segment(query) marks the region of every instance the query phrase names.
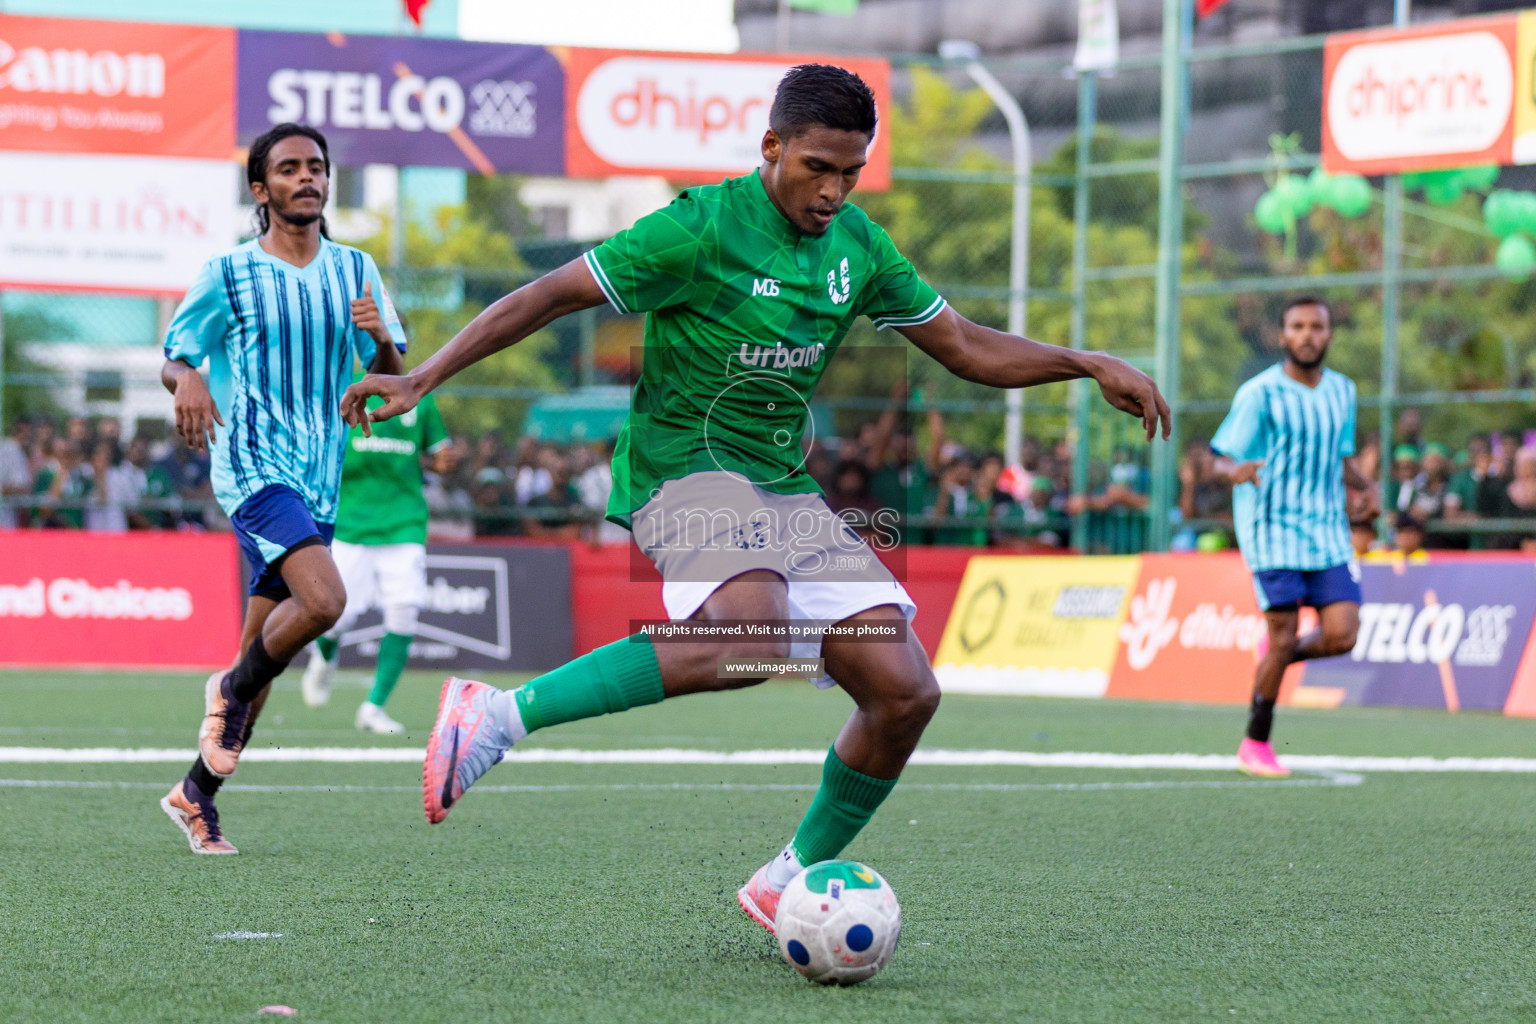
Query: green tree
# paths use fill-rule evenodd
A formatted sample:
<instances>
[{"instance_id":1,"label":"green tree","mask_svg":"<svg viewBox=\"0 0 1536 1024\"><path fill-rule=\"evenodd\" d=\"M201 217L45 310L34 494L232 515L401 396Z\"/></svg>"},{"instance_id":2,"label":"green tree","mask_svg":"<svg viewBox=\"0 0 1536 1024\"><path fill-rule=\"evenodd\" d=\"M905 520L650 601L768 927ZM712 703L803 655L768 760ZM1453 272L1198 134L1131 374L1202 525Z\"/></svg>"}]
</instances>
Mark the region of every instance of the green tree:
<instances>
[{"instance_id":1,"label":"green tree","mask_svg":"<svg viewBox=\"0 0 1536 1024\"><path fill-rule=\"evenodd\" d=\"M41 379L52 375L54 371L30 358L24 353L24 346L35 341L58 340L66 335L65 328L48 315L35 311L5 313L3 330L4 372L4 409L5 423L0 428L7 432L18 417L36 417L61 418L66 414Z\"/></svg>"}]
</instances>

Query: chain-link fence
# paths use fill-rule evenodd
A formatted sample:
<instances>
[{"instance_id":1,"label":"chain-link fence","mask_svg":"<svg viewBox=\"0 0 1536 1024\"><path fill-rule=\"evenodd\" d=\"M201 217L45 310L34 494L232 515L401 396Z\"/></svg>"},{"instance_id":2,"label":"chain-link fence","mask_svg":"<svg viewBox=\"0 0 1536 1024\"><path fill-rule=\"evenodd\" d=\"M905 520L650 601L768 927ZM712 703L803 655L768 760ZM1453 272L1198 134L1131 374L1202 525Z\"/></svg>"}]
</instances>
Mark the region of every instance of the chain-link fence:
<instances>
[{"instance_id":1,"label":"chain-link fence","mask_svg":"<svg viewBox=\"0 0 1536 1024\"><path fill-rule=\"evenodd\" d=\"M1314 292L1331 302L1337 333L1329 362L1359 384L1362 469L1382 477L1385 509L1425 520L1433 542L1458 546L1519 543L1526 526L1515 455L1536 423L1534 288L1499 277L1476 193L1441 205L1404 192L1398 179L1372 179L1372 203L1355 218L1318 206L1279 236L1258 229L1253 207L1281 173L1308 175L1319 153L1323 36L1306 36L1248 45L1189 46L1186 25L1176 74L1166 75L1157 55L1125 59L1113 74L1076 74L1056 60L988 61L987 66L1019 104L1031 134L1027 334L1052 343L1110 351L1156 374L1175 411L1175 440L1147 445L1135 420L1109 410L1085 381L1035 388L1025 394L1019 465L1007 466L1003 395L963 381L861 322L816 394L808 464L838 501L898 500L910 540L1119 551L1227 544L1231 501L1204 448L1238 384L1275 360L1278 311L1288 295ZM166 428L170 402L160 386L158 341L171 307L148 299L11 293L5 296L4 420L15 444L0 471L11 518L74 525L106 491L86 480L99 419L148 444L139 471L163 477L135 524L218 523L205 480ZM603 308L568 317L521 345L462 374L438 393L456 442L454 466L433 479L436 518L458 532L598 534L605 450L634 374L642 323ZM1002 329L1007 322L1014 171L1005 119L960 64L916 56L894 62L895 107L882 115L896 164L890 191L855 195L925 276L966 317ZM507 198L516 188L471 182L469 206L430 219L396 242L387 217L356 242L376 253L413 338L412 362L435 350L496 297L576 256L594 240L567 238ZM1503 168L1498 187L1531 185L1530 169Z\"/></svg>"}]
</instances>

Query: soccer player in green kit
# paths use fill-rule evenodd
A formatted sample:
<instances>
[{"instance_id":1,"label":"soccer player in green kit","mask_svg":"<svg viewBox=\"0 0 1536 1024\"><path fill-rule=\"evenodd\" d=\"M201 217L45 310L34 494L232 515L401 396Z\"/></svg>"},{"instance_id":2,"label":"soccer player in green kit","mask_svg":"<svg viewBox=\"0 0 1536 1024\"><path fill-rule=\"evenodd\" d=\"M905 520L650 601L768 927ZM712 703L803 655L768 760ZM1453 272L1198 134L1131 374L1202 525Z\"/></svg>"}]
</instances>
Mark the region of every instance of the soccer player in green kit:
<instances>
[{"instance_id":1,"label":"soccer player in green kit","mask_svg":"<svg viewBox=\"0 0 1536 1024\"><path fill-rule=\"evenodd\" d=\"M309 707L321 707L329 701L342 636L369 606L381 608L385 635L380 639L373 688L355 715L356 729L379 734L401 734L405 728L383 709L406 664L419 610L427 600L426 547L428 508L423 492L423 456L430 456L440 472L451 442L434 399L429 395L413 410L380 424L368 436L354 427L348 442L342 471L333 555L347 593L345 609L333 627L316 640L302 682L302 697Z\"/></svg>"},{"instance_id":2,"label":"soccer player in green kit","mask_svg":"<svg viewBox=\"0 0 1536 1024\"><path fill-rule=\"evenodd\" d=\"M363 426L403 413L455 373L537 331L558 317L608 301L621 312L646 312L644 365L614 457L609 519L627 526L661 573L667 614L697 629L755 620L804 620L894 631L900 642L866 642L836 634L804 644L781 634L662 642L643 632L598 649L509 692L459 678L446 681L424 768L424 805L435 824L512 745L535 729L694 693L742 687L762 680L722 677L721 658L821 657L826 674L857 706L828 752L818 792L790 842L738 891L738 902L753 920L772 931L780 894L799 869L840 854L891 790L939 703L939 690L923 647L905 626L916 610L908 594L843 520L830 512L803 464L800 442L808 417L806 402L856 316L893 328L959 377L1004 389L1091 376L1112 406L1141 418L1148 438L1168 430L1168 408L1150 378L1116 358L1033 342L972 323L956 313L923 281L882 230L846 198L857 182L877 125L873 94L857 76L835 66L807 65L792 69L779 84L755 173L689 191L583 256L497 301L442 349L406 376L370 375L347 390L342 413ZM371 395L387 400L370 414L363 405Z\"/></svg>"}]
</instances>

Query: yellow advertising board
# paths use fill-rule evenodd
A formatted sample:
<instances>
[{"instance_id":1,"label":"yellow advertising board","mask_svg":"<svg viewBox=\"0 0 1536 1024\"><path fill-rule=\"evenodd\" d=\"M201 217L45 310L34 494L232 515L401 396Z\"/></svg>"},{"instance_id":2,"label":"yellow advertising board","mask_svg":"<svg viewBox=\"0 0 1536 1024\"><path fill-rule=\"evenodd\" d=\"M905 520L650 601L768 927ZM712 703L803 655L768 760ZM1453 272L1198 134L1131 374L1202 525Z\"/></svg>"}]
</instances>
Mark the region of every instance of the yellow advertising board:
<instances>
[{"instance_id":1,"label":"yellow advertising board","mask_svg":"<svg viewBox=\"0 0 1536 1024\"><path fill-rule=\"evenodd\" d=\"M978 556L970 559L935 659L935 673L944 691L969 693L1098 697L1106 690L1119 645L1118 635L1139 571L1140 556L1078 558L1047 556Z\"/></svg>"},{"instance_id":2,"label":"yellow advertising board","mask_svg":"<svg viewBox=\"0 0 1536 1024\"><path fill-rule=\"evenodd\" d=\"M1532 66L1536 58L1536 10L1525 10L1517 14L1515 61L1516 76L1513 118L1512 156L1514 164L1536 163L1536 69Z\"/></svg>"}]
</instances>

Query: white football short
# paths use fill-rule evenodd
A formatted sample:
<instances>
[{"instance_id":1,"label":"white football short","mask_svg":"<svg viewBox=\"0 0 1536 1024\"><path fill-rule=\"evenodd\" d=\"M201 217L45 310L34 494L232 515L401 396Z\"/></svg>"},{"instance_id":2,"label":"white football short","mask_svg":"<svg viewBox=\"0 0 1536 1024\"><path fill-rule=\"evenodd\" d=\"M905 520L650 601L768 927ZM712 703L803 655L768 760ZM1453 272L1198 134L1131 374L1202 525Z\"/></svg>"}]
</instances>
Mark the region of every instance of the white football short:
<instances>
[{"instance_id":1,"label":"white football short","mask_svg":"<svg viewBox=\"0 0 1536 1024\"><path fill-rule=\"evenodd\" d=\"M411 543L360 545L337 540L332 543L332 554L346 589L347 596L345 608L341 618L327 635L338 636L347 629L365 612L376 607L383 610L386 632L414 635L418 610L427 602L426 545Z\"/></svg>"},{"instance_id":2,"label":"white football short","mask_svg":"<svg viewBox=\"0 0 1536 1024\"><path fill-rule=\"evenodd\" d=\"M638 547L655 563L663 578L663 601L669 617L678 621L691 617L722 583L747 571L765 569L780 575L788 585L789 619L830 625L882 604L898 606L910 623L917 609L909 594L846 520L831 511L819 493L783 495L763 490L732 471L707 471L664 482L653 498L632 515L632 531ZM791 658L820 658L821 639L791 644ZM830 687L835 681L827 677L815 680L818 687Z\"/></svg>"}]
</instances>

